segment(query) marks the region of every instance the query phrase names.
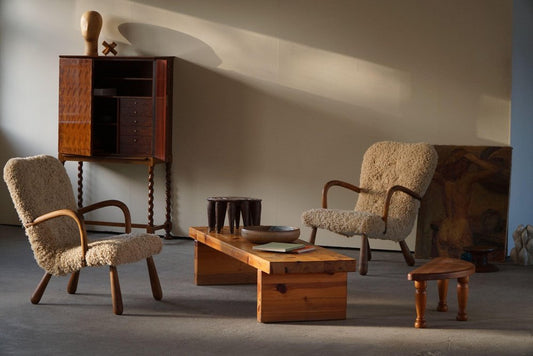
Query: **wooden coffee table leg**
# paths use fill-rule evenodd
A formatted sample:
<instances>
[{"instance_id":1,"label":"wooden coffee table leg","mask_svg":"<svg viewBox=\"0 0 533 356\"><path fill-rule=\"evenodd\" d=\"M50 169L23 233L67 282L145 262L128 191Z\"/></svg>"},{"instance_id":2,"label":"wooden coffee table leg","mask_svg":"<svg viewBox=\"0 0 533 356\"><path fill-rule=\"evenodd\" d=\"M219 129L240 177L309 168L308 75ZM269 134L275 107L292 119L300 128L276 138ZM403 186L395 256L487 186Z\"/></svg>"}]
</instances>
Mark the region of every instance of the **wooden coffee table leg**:
<instances>
[{"instance_id":1,"label":"wooden coffee table leg","mask_svg":"<svg viewBox=\"0 0 533 356\"><path fill-rule=\"evenodd\" d=\"M414 281L414 283L416 290L415 298L416 310L417 315L414 326L416 328L426 328L425 314L427 295L426 289L427 287L427 281Z\"/></svg>"},{"instance_id":2,"label":"wooden coffee table leg","mask_svg":"<svg viewBox=\"0 0 533 356\"><path fill-rule=\"evenodd\" d=\"M469 281L469 276L466 277L458 278L457 289L458 309L458 313L456 319L459 321L464 321L468 320L468 315L467 317L466 309L468 297L468 293L469 287L468 285Z\"/></svg>"},{"instance_id":3,"label":"wooden coffee table leg","mask_svg":"<svg viewBox=\"0 0 533 356\"><path fill-rule=\"evenodd\" d=\"M437 311L441 312L445 312L448 311L447 299L448 285L448 279L437 280L438 285L439 303L437 307Z\"/></svg>"},{"instance_id":4,"label":"wooden coffee table leg","mask_svg":"<svg viewBox=\"0 0 533 356\"><path fill-rule=\"evenodd\" d=\"M252 267L199 242L195 240L195 257L194 262L195 280L195 284L200 285L214 285L237 284L255 284L257 277L257 270Z\"/></svg>"},{"instance_id":5,"label":"wooden coffee table leg","mask_svg":"<svg viewBox=\"0 0 533 356\"><path fill-rule=\"evenodd\" d=\"M258 270L257 281L257 321L262 322L270 322L316 320L334 320L346 318L347 296L347 273L343 272L331 274L325 273L297 274L268 274Z\"/></svg>"}]
</instances>

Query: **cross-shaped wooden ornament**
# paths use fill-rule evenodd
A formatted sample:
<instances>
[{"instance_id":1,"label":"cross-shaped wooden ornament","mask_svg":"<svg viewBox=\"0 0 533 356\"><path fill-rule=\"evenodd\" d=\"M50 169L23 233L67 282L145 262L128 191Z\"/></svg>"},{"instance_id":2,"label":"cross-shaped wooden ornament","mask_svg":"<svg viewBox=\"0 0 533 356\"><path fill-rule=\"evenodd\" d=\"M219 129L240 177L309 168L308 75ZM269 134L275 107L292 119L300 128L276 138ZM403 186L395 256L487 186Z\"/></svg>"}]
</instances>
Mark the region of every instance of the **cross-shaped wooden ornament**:
<instances>
[{"instance_id":1,"label":"cross-shaped wooden ornament","mask_svg":"<svg viewBox=\"0 0 533 356\"><path fill-rule=\"evenodd\" d=\"M118 52L114 49L117 45L115 42L108 43L105 41L103 41L102 45L105 47L103 51L103 54L107 56L109 53L110 51L114 55L116 56Z\"/></svg>"}]
</instances>

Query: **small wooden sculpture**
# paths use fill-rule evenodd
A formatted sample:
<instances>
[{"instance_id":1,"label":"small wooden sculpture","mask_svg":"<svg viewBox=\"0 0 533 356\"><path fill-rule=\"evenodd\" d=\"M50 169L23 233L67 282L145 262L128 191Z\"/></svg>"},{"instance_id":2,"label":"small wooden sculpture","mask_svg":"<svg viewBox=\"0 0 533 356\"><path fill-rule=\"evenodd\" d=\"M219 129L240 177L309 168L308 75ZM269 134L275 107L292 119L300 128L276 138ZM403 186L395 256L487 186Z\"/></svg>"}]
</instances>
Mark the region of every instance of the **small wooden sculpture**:
<instances>
[{"instance_id":1,"label":"small wooden sculpture","mask_svg":"<svg viewBox=\"0 0 533 356\"><path fill-rule=\"evenodd\" d=\"M101 16L98 12L94 11L87 11L82 15L80 23L81 31L82 35L85 40L85 55L90 56L98 56L98 39L102 26L103 21Z\"/></svg>"},{"instance_id":2,"label":"small wooden sculpture","mask_svg":"<svg viewBox=\"0 0 533 356\"><path fill-rule=\"evenodd\" d=\"M103 54L107 56L109 53L110 52L114 55L116 56L118 52L114 48L118 45L114 42L109 43L105 41L103 41L102 44L105 47L103 51Z\"/></svg>"}]
</instances>

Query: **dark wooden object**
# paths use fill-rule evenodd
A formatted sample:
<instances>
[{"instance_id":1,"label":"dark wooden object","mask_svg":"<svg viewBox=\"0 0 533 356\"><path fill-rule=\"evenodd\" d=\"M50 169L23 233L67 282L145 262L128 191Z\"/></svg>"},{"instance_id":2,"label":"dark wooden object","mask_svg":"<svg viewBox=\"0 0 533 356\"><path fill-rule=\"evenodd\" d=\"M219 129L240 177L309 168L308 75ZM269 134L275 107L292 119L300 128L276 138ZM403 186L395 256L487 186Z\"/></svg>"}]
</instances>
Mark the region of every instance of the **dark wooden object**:
<instances>
[{"instance_id":1,"label":"dark wooden object","mask_svg":"<svg viewBox=\"0 0 533 356\"><path fill-rule=\"evenodd\" d=\"M488 254L495 251L497 249L492 246L480 245L478 246L469 246L464 248L464 252L465 251L471 254L472 258L472 262L475 264L477 273L495 272L499 270L497 266L493 264L488 263Z\"/></svg>"},{"instance_id":2,"label":"dark wooden object","mask_svg":"<svg viewBox=\"0 0 533 356\"><path fill-rule=\"evenodd\" d=\"M317 246L317 250L303 254L277 253L252 250L254 244L241 237L239 230L234 234L230 233L228 228L224 228L222 233L208 232L208 227L190 227L189 234L195 241L195 284L200 285L257 283L257 321L262 322L345 319L347 304L347 272L355 271L357 263L354 259ZM301 244L305 241L296 240Z\"/></svg>"},{"instance_id":3,"label":"dark wooden object","mask_svg":"<svg viewBox=\"0 0 533 356\"><path fill-rule=\"evenodd\" d=\"M456 277L458 281L457 286L458 312L456 319L459 321L466 321L468 318L466 311L466 307L468 298L468 288L469 276L475 273L475 267L472 263L454 258L438 257L418 268L412 271L408 275L408 280L414 281L416 292L415 297L417 317L414 324L415 328L426 328L425 312L427 296L426 289L428 280L438 280L439 302L437 310L443 312L448 310L446 299L448 287L448 279Z\"/></svg>"},{"instance_id":4,"label":"dark wooden object","mask_svg":"<svg viewBox=\"0 0 533 356\"><path fill-rule=\"evenodd\" d=\"M170 238L171 222L171 181L170 177L172 157L172 107L173 57L108 57L60 56L58 147L58 156L61 161L78 161L78 203L81 207L83 200L83 162L104 162L142 164L148 166L148 223L131 225L145 229L151 233L164 228L166 238ZM165 223L161 225L153 225L154 166L158 164L165 164L166 172L166 210ZM120 222L88 221L87 224L114 226L124 226Z\"/></svg>"},{"instance_id":5,"label":"dark wooden object","mask_svg":"<svg viewBox=\"0 0 533 356\"><path fill-rule=\"evenodd\" d=\"M208 202L207 211L209 231L214 231L216 227L217 233L220 233L224 225L226 211L228 211L228 216L230 232L234 233L234 227L239 228L241 214L243 219L243 226L256 226L260 225L261 211L261 199L242 197L207 197Z\"/></svg>"},{"instance_id":6,"label":"dark wooden object","mask_svg":"<svg viewBox=\"0 0 533 356\"><path fill-rule=\"evenodd\" d=\"M398 185L394 185L387 191L386 200L383 209L382 218L385 223L384 234L387 229L387 223L389 212L390 202L394 193L398 192L402 192L420 201L421 199L420 195L413 191L405 187ZM368 270L368 263L371 259L371 252L368 238L365 234L361 234L361 243L359 265L359 271L360 275L366 275ZM325 184L322 191L322 208L327 209L328 206L327 201L328 201L327 197L329 189L334 186L342 187L357 193L361 193L361 188L350 183L338 180L332 180ZM404 239L399 244L405 260L409 266L413 266L415 263L414 257L413 257ZM314 245L316 238L317 228L312 228L310 239L310 243Z\"/></svg>"}]
</instances>

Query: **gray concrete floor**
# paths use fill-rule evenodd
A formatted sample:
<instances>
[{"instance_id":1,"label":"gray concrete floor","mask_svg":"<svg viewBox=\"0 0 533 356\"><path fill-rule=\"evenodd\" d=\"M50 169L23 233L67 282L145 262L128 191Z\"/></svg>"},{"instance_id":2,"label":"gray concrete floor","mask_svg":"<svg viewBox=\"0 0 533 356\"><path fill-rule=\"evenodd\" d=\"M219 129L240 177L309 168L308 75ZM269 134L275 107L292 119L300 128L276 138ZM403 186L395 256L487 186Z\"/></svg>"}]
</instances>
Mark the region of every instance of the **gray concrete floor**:
<instances>
[{"instance_id":1,"label":"gray concrete floor","mask_svg":"<svg viewBox=\"0 0 533 356\"><path fill-rule=\"evenodd\" d=\"M449 310L446 314L435 311L437 300L436 282L429 282L428 291L427 329L413 329L415 315L413 283L405 278L412 267L406 266L401 253L374 251L367 277L350 272L348 283L348 310L347 320L261 324L256 321L256 287L252 285L228 286L195 286L193 278L193 242L186 239L165 241L164 249L155 259L164 292L163 301L152 299L145 262L118 267L124 304L124 315L116 316L112 313L108 272L107 267L82 269L77 295L66 294L68 277L53 277L39 305L31 305L29 298L43 273L35 263L27 240L21 227L0 226L0 355L232 355L343 355L347 354L380 355L533 355L533 266L524 267L507 263L499 265L500 271L495 273L475 274L471 278L468 306L469 322L455 321L457 299L451 282L448 299ZM357 257L358 250L338 249L340 253ZM417 267L427 261L417 260Z\"/></svg>"}]
</instances>

